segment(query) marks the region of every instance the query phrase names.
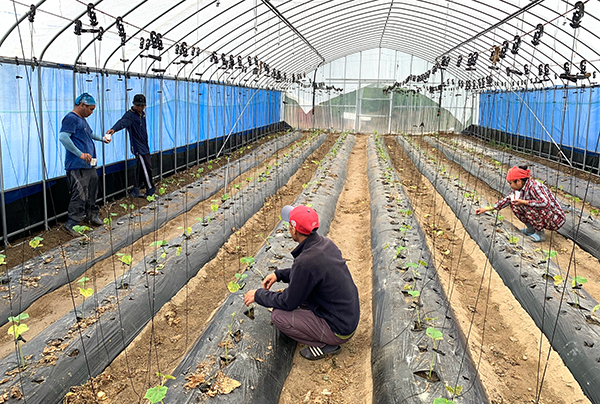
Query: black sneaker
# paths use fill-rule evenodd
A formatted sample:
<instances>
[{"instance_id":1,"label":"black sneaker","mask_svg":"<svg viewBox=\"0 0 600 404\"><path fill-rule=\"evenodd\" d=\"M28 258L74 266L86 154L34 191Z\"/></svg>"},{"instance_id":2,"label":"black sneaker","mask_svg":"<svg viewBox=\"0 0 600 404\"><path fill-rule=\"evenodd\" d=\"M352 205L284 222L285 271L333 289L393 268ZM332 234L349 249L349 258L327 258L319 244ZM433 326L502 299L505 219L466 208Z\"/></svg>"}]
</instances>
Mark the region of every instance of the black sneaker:
<instances>
[{"instance_id":1,"label":"black sneaker","mask_svg":"<svg viewBox=\"0 0 600 404\"><path fill-rule=\"evenodd\" d=\"M75 232L73 228L75 225L68 222L66 222L63 226L63 230L71 236L74 237L78 237L81 235L76 232Z\"/></svg>"},{"instance_id":2,"label":"black sneaker","mask_svg":"<svg viewBox=\"0 0 600 404\"><path fill-rule=\"evenodd\" d=\"M146 197L153 196L155 193L156 189L157 188L153 187L147 190L146 191L145 195L143 196Z\"/></svg>"},{"instance_id":3,"label":"black sneaker","mask_svg":"<svg viewBox=\"0 0 600 404\"><path fill-rule=\"evenodd\" d=\"M324 347L320 347L308 346L300 350L300 355L306 359L313 361L322 359L329 355L334 355L338 354L341 350L341 345L325 345Z\"/></svg>"}]
</instances>

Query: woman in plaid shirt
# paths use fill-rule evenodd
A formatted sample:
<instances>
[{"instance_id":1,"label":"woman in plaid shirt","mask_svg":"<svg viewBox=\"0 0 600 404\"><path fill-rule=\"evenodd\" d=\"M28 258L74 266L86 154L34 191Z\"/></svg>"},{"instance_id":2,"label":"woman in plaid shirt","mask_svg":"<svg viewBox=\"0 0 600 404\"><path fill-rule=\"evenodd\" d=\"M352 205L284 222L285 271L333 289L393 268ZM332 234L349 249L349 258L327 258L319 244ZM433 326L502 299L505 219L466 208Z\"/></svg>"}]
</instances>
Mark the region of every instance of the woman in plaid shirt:
<instances>
[{"instance_id":1,"label":"woman in plaid shirt","mask_svg":"<svg viewBox=\"0 0 600 404\"><path fill-rule=\"evenodd\" d=\"M536 242L545 241L544 229L554 231L562 227L566 220L565 215L559 203L555 197L546 186L531 178L530 170L525 166L518 167L514 166L508 171L507 180L512 190L512 192L493 206L477 209L474 213L479 214L492 210L500 210L510 204L511 208L518 219L525 223L527 227L520 230L526 235Z\"/></svg>"}]
</instances>

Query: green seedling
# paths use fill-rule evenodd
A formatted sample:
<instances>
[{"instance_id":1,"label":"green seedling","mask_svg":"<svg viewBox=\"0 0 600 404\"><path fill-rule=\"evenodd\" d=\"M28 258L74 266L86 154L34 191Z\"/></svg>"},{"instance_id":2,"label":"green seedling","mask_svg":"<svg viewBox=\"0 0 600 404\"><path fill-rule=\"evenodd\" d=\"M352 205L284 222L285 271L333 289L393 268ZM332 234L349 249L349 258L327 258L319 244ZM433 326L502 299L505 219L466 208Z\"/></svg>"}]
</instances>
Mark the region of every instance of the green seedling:
<instances>
[{"instance_id":1,"label":"green seedling","mask_svg":"<svg viewBox=\"0 0 600 404\"><path fill-rule=\"evenodd\" d=\"M432 340L433 348L432 355L432 359L430 365L429 378L431 379L433 371L433 364L434 366L436 352L435 351L436 347L435 345L436 341L441 340L443 340L443 336L442 332L432 327L428 327L426 331L426 333Z\"/></svg>"},{"instance_id":2,"label":"green seedling","mask_svg":"<svg viewBox=\"0 0 600 404\"><path fill-rule=\"evenodd\" d=\"M498 222L502 222L503 221L505 217L502 215L497 215L497 218Z\"/></svg>"},{"instance_id":3,"label":"green seedling","mask_svg":"<svg viewBox=\"0 0 600 404\"><path fill-rule=\"evenodd\" d=\"M403 251L407 250L407 248L403 246L399 246L397 247L396 248L396 253L394 258L398 258L401 254L402 256ZM386 247L384 249L388 247L386 245Z\"/></svg>"},{"instance_id":4,"label":"green seedling","mask_svg":"<svg viewBox=\"0 0 600 404\"><path fill-rule=\"evenodd\" d=\"M406 234L407 231L412 229L412 227L410 225L404 224L398 229L404 234Z\"/></svg>"},{"instance_id":5,"label":"green seedling","mask_svg":"<svg viewBox=\"0 0 600 404\"><path fill-rule=\"evenodd\" d=\"M44 245L40 243L44 240L42 239L44 238L37 236L30 240L29 242L29 246L40 254L43 259L45 260L46 258L43 253L39 250L39 247L41 247Z\"/></svg>"},{"instance_id":6,"label":"green seedling","mask_svg":"<svg viewBox=\"0 0 600 404\"><path fill-rule=\"evenodd\" d=\"M151 388L147 389L144 399L149 400L151 404L163 403L163 401L166 396L168 389L164 384L168 380L175 380L175 377L167 374L163 374L157 371L156 375L162 379L159 385Z\"/></svg>"},{"instance_id":7,"label":"green seedling","mask_svg":"<svg viewBox=\"0 0 600 404\"><path fill-rule=\"evenodd\" d=\"M79 291L83 298L82 309L82 320L85 320L85 300L93 295L94 291L92 288L86 288L85 286L85 282L90 280L86 277L82 277L81 279L77 281L81 286L79 289Z\"/></svg>"},{"instance_id":8,"label":"green seedling","mask_svg":"<svg viewBox=\"0 0 600 404\"><path fill-rule=\"evenodd\" d=\"M578 288L580 284L584 284L588 282L587 278L580 276L575 276L572 281L572 287L574 288Z\"/></svg>"},{"instance_id":9,"label":"green seedling","mask_svg":"<svg viewBox=\"0 0 600 404\"><path fill-rule=\"evenodd\" d=\"M590 213L595 216L598 216L599 212L599 210L595 208L591 208L593 209L590 209Z\"/></svg>"},{"instance_id":10,"label":"green seedling","mask_svg":"<svg viewBox=\"0 0 600 404\"><path fill-rule=\"evenodd\" d=\"M151 195L153 196L147 196L147 198L145 198L149 201L147 202L154 202L156 199L156 195Z\"/></svg>"},{"instance_id":11,"label":"green seedling","mask_svg":"<svg viewBox=\"0 0 600 404\"><path fill-rule=\"evenodd\" d=\"M131 265L132 261L132 255L116 254L121 257L119 259L122 264L122 288L124 288L124 283L125 271L126 267Z\"/></svg>"},{"instance_id":12,"label":"green seedling","mask_svg":"<svg viewBox=\"0 0 600 404\"><path fill-rule=\"evenodd\" d=\"M519 237L515 236L510 236L509 241L510 244L517 244L519 241Z\"/></svg>"},{"instance_id":13,"label":"green seedling","mask_svg":"<svg viewBox=\"0 0 600 404\"><path fill-rule=\"evenodd\" d=\"M231 317L230 321L227 326L228 328L228 337L232 337L233 335L232 331L234 319L236 313L234 311L231 315ZM229 342L227 341L226 340L224 345L225 351L225 360L227 366L229 363L229 359L228 350Z\"/></svg>"},{"instance_id":14,"label":"green seedling","mask_svg":"<svg viewBox=\"0 0 600 404\"><path fill-rule=\"evenodd\" d=\"M166 189L163 187L159 188L158 191L159 195L164 195L166 193Z\"/></svg>"},{"instance_id":15,"label":"green seedling","mask_svg":"<svg viewBox=\"0 0 600 404\"><path fill-rule=\"evenodd\" d=\"M542 251L547 259L552 259L556 257L557 255L557 251L553 250L542 250Z\"/></svg>"},{"instance_id":16,"label":"green seedling","mask_svg":"<svg viewBox=\"0 0 600 404\"><path fill-rule=\"evenodd\" d=\"M408 290L407 292L413 299L414 304L415 302L415 307L417 315L417 320L419 328L420 330L421 328L421 322L419 310L418 299L420 295L420 292L415 290Z\"/></svg>"},{"instance_id":17,"label":"green seedling","mask_svg":"<svg viewBox=\"0 0 600 404\"><path fill-rule=\"evenodd\" d=\"M599 304L595 306L592 310L593 314L594 313L599 310L600 310L600 304Z\"/></svg>"},{"instance_id":18,"label":"green seedling","mask_svg":"<svg viewBox=\"0 0 600 404\"><path fill-rule=\"evenodd\" d=\"M455 404L454 401L446 399L447 398L436 398L433 400L433 404Z\"/></svg>"},{"instance_id":19,"label":"green seedling","mask_svg":"<svg viewBox=\"0 0 600 404\"><path fill-rule=\"evenodd\" d=\"M128 209L128 205L125 203L121 203L119 206L123 208L126 212Z\"/></svg>"},{"instance_id":20,"label":"green seedling","mask_svg":"<svg viewBox=\"0 0 600 404\"><path fill-rule=\"evenodd\" d=\"M575 289L581 287L578 285L583 284L584 284L588 282L587 278L580 276L575 276L572 281L572 288ZM578 307L578 303L577 292L574 292L574 297L575 303Z\"/></svg>"},{"instance_id":21,"label":"green seedling","mask_svg":"<svg viewBox=\"0 0 600 404\"><path fill-rule=\"evenodd\" d=\"M91 230L88 226L76 225L74 226L73 227L73 231L74 231L80 235L80 242L81 244L85 244L89 242L90 240L89 236L84 232Z\"/></svg>"},{"instance_id":22,"label":"green seedling","mask_svg":"<svg viewBox=\"0 0 600 404\"><path fill-rule=\"evenodd\" d=\"M211 208L213 212L216 212L218 210L219 206L217 203L213 203L212 205L211 203ZM219 202L215 200L214 200L211 202Z\"/></svg>"},{"instance_id":23,"label":"green seedling","mask_svg":"<svg viewBox=\"0 0 600 404\"><path fill-rule=\"evenodd\" d=\"M459 396L462 392L463 391L463 387L459 385L454 388L450 386L446 385L445 387L447 391L451 394L455 396Z\"/></svg>"},{"instance_id":24,"label":"green seedling","mask_svg":"<svg viewBox=\"0 0 600 404\"><path fill-rule=\"evenodd\" d=\"M553 277L554 281L554 285L558 286L559 285L563 282L563 277L560 275L556 275Z\"/></svg>"},{"instance_id":25,"label":"green seedling","mask_svg":"<svg viewBox=\"0 0 600 404\"><path fill-rule=\"evenodd\" d=\"M165 240L161 240L159 241L155 241L150 244L150 247L160 246L162 250L161 257L161 258L165 258L167 254L167 250L166 247L168 244L169 243Z\"/></svg>"},{"instance_id":26,"label":"green seedling","mask_svg":"<svg viewBox=\"0 0 600 404\"><path fill-rule=\"evenodd\" d=\"M182 247L177 247L176 252L176 256L180 256L182 252Z\"/></svg>"},{"instance_id":27,"label":"green seedling","mask_svg":"<svg viewBox=\"0 0 600 404\"><path fill-rule=\"evenodd\" d=\"M241 274L237 273L234 275L236 279L228 283L228 289L231 293L235 293L241 289L245 286L244 280L248 275L244 273L245 274Z\"/></svg>"},{"instance_id":28,"label":"green seedling","mask_svg":"<svg viewBox=\"0 0 600 404\"><path fill-rule=\"evenodd\" d=\"M221 200L224 202L228 200L229 198L230 200L230 197L228 193L226 193L222 195Z\"/></svg>"},{"instance_id":29,"label":"green seedling","mask_svg":"<svg viewBox=\"0 0 600 404\"><path fill-rule=\"evenodd\" d=\"M6 256L4 254L0 254L0 265L6 265Z\"/></svg>"},{"instance_id":30,"label":"green seedling","mask_svg":"<svg viewBox=\"0 0 600 404\"><path fill-rule=\"evenodd\" d=\"M250 256L246 257L244 257L240 258L240 263L245 264L250 268L255 262L254 257Z\"/></svg>"},{"instance_id":31,"label":"green seedling","mask_svg":"<svg viewBox=\"0 0 600 404\"><path fill-rule=\"evenodd\" d=\"M8 335L12 335L17 346L19 350L21 363L21 368L25 369L25 362L22 351L21 342L25 342L21 335L25 332L29 330L28 325L20 323L30 317L27 313L22 313L17 316L13 317L14 316L8 317L8 322L13 324L7 331Z\"/></svg>"},{"instance_id":32,"label":"green seedling","mask_svg":"<svg viewBox=\"0 0 600 404\"><path fill-rule=\"evenodd\" d=\"M240 188L240 184L234 184L233 186L234 188L239 190Z\"/></svg>"}]
</instances>

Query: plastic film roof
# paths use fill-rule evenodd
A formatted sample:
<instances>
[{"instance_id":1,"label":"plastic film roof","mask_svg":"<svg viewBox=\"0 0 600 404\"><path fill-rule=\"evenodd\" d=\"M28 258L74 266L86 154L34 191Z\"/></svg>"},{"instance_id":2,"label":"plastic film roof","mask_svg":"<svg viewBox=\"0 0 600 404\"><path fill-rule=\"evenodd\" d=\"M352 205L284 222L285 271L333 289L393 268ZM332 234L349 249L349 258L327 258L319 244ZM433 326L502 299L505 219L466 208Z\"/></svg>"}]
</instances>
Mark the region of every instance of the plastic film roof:
<instances>
[{"instance_id":1,"label":"plastic film roof","mask_svg":"<svg viewBox=\"0 0 600 404\"><path fill-rule=\"evenodd\" d=\"M413 55L431 63L444 63L452 76L466 80L481 80L493 74L495 81L514 80L529 71L541 81L560 82L559 74L572 76L598 71L600 41L595 29L600 21L600 2L593 0L570 2L562 0L405 0L401 1L365 0L348 1L330 0L299 1L279 0L216 0L212 1L172 0L96 0L92 3L73 0L39 0L34 7L22 1L5 0L0 3L0 56L6 60L15 58L48 62L93 69L104 69L143 74L163 74L185 79L199 79L284 88L323 64L363 50L386 48ZM75 35L77 21L81 22L82 35Z\"/></svg>"}]
</instances>

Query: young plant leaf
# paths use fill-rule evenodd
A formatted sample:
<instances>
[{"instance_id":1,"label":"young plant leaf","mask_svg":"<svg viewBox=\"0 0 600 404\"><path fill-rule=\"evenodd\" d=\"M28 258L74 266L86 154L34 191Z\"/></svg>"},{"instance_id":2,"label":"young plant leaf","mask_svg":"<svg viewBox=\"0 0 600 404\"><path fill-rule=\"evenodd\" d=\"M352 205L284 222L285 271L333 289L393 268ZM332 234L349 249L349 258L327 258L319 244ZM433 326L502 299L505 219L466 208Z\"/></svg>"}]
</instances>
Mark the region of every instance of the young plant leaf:
<instances>
[{"instance_id":1,"label":"young plant leaf","mask_svg":"<svg viewBox=\"0 0 600 404\"><path fill-rule=\"evenodd\" d=\"M554 284L556 285L560 285L562 283L563 279L561 275L556 275L552 278L554 279Z\"/></svg>"},{"instance_id":2,"label":"young plant leaf","mask_svg":"<svg viewBox=\"0 0 600 404\"><path fill-rule=\"evenodd\" d=\"M235 281L230 281L227 286L229 291L232 293L234 293L240 290L240 285Z\"/></svg>"},{"instance_id":3,"label":"young plant leaf","mask_svg":"<svg viewBox=\"0 0 600 404\"><path fill-rule=\"evenodd\" d=\"M132 256L130 255L122 255L119 260L125 265L131 265L132 261Z\"/></svg>"},{"instance_id":4,"label":"young plant leaf","mask_svg":"<svg viewBox=\"0 0 600 404\"><path fill-rule=\"evenodd\" d=\"M426 330L426 334L435 341L438 340L442 340L443 338L443 333L440 331L432 327L428 327Z\"/></svg>"},{"instance_id":5,"label":"young plant leaf","mask_svg":"<svg viewBox=\"0 0 600 404\"><path fill-rule=\"evenodd\" d=\"M28 326L25 324L21 324L17 325L15 324L10 327L7 331L9 335L13 335L15 340L18 339L20 335L29 330Z\"/></svg>"},{"instance_id":6,"label":"young plant leaf","mask_svg":"<svg viewBox=\"0 0 600 404\"><path fill-rule=\"evenodd\" d=\"M162 402L166 396L167 390L168 392L168 387L164 386L157 386L155 387L149 388L146 392L144 398L150 401L151 404L156 404Z\"/></svg>"},{"instance_id":7,"label":"young plant leaf","mask_svg":"<svg viewBox=\"0 0 600 404\"><path fill-rule=\"evenodd\" d=\"M436 398L433 400L433 404L455 404L454 401L450 400L448 400L445 398Z\"/></svg>"},{"instance_id":8,"label":"young plant leaf","mask_svg":"<svg viewBox=\"0 0 600 404\"><path fill-rule=\"evenodd\" d=\"M415 298L420 296L420 292L419 291L411 290L410 290L406 292L408 293L408 294L414 298Z\"/></svg>"},{"instance_id":9,"label":"young plant leaf","mask_svg":"<svg viewBox=\"0 0 600 404\"><path fill-rule=\"evenodd\" d=\"M12 322L19 323L19 322L29 318L29 317L28 313L21 313L17 316L12 316L8 317L8 322Z\"/></svg>"},{"instance_id":10,"label":"young plant leaf","mask_svg":"<svg viewBox=\"0 0 600 404\"><path fill-rule=\"evenodd\" d=\"M578 284L584 284L588 282L587 278L580 276L575 276L573 279L572 284L573 288L577 287Z\"/></svg>"},{"instance_id":11,"label":"young plant leaf","mask_svg":"<svg viewBox=\"0 0 600 404\"><path fill-rule=\"evenodd\" d=\"M88 298L92 296L94 292L95 291L91 288L80 288L80 293L84 298Z\"/></svg>"}]
</instances>

